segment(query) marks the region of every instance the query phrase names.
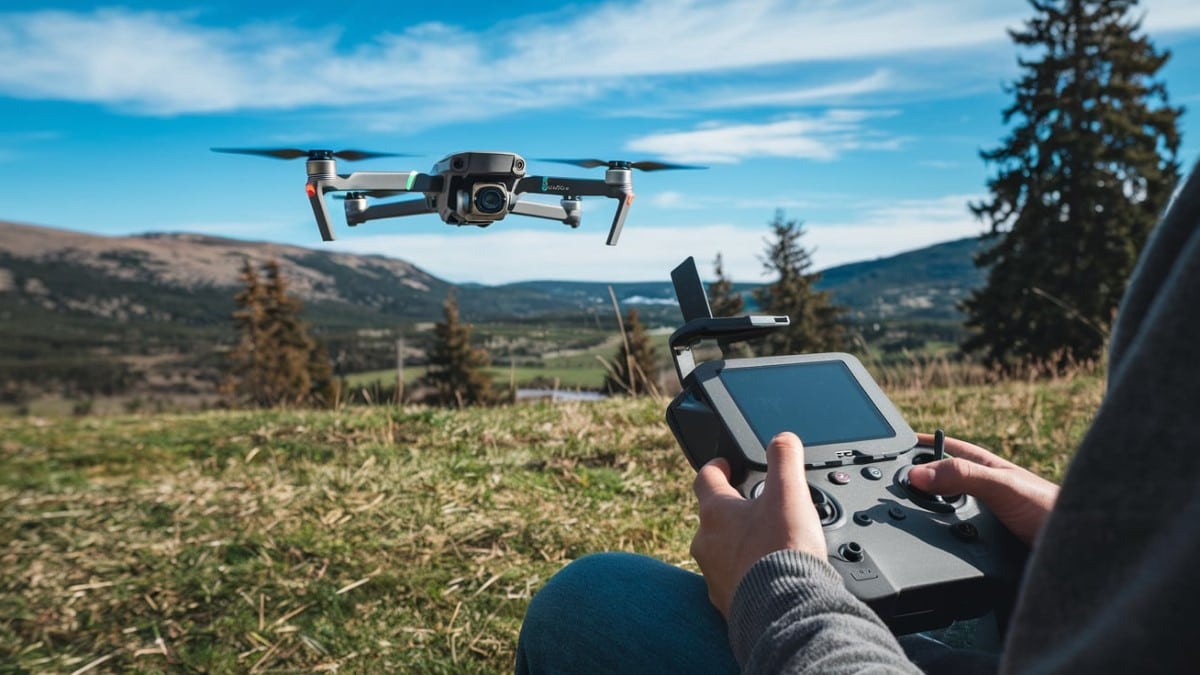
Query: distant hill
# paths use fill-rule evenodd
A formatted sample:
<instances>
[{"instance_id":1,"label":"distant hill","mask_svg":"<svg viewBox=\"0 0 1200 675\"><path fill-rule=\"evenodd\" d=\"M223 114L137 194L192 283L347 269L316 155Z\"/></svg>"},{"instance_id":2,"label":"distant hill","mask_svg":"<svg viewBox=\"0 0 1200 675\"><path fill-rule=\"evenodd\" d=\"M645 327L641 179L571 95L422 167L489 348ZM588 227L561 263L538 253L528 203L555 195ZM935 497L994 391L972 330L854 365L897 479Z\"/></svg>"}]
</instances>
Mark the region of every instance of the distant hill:
<instances>
[{"instance_id":1,"label":"distant hill","mask_svg":"<svg viewBox=\"0 0 1200 675\"><path fill-rule=\"evenodd\" d=\"M99 368L97 356L137 357L160 365L212 363L214 346L228 343L237 276L245 260L258 265L272 258L280 262L293 291L304 300L308 321L335 352L345 370L366 367L395 352L389 330L440 319L441 305L453 285L406 261L375 255L354 255L265 242L252 242L192 234L154 234L108 237L30 225L0 223L0 396L8 379L69 378L77 371ZM903 323L929 321L956 324L961 320L955 304L982 280L970 260L978 240L964 239L894 256L827 269L821 283L856 321ZM610 331L611 318L610 284L624 306L637 306L647 323L671 326L681 320L666 269L661 280L615 283L540 280L492 286L464 285L455 289L463 318L474 323L574 325ZM121 372L107 373L103 380L121 383ZM736 288L748 295L755 285L742 283Z\"/></svg>"},{"instance_id":2,"label":"distant hill","mask_svg":"<svg viewBox=\"0 0 1200 675\"><path fill-rule=\"evenodd\" d=\"M947 242L883 258L837 266L823 271L819 288L830 291L836 303L851 307L853 317L868 321L898 319L913 320L925 319L961 321L962 315L957 305L973 289L982 285L986 279L984 272L975 267L973 260L976 252L988 244L980 238L972 237Z\"/></svg>"},{"instance_id":3,"label":"distant hill","mask_svg":"<svg viewBox=\"0 0 1200 675\"><path fill-rule=\"evenodd\" d=\"M425 321L438 318L442 302L453 285L405 261L377 255L347 254L265 242L253 242L192 234L151 234L121 237L105 237L64 230L0 222L0 312L23 306L28 310L118 321L167 321L199 326L226 321L232 308L232 296L243 261L260 264L272 258L280 261L292 290L306 302L313 322L332 327L371 326L383 320ZM825 269L820 287L833 293L836 302L850 307L861 318L958 318L956 303L983 280L971 260L980 240L967 238L879 259ZM622 303L674 307L674 292L665 270L663 280L611 283L544 280L489 286L474 284L458 286L455 292L464 315L477 322L558 315L609 303L608 286L612 285ZM755 284L740 283L736 288L748 294Z\"/></svg>"}]
</instances>

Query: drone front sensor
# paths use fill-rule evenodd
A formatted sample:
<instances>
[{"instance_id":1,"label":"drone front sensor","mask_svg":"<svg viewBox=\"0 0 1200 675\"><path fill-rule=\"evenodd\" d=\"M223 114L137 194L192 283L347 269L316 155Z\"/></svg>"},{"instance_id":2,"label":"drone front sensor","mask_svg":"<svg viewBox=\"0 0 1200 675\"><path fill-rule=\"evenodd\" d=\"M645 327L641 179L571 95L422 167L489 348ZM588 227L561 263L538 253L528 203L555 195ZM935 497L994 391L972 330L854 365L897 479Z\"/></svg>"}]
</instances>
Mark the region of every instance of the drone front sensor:
<instances>
[{"instance_id":1,"label":"drone front sensor","mask_svg":"<svg viewBox=\"0 0 1200 675\"><path fill-rule=\"evenodd\" d=\"M335 240L325 200L326 193L343 192L346 225L353 226L371 220L434 213L449 225L486 227L511 214L554 220L577 229L582 215L581 197L600 196L616 199L617 206L606 243L616 245L634 197L631 170L701 169L705 167L670 164L656 161L548 160L587 168L606 167L604 179L585 179L525 175L526 160L515 153L474 151L451 154L436 163L429 174L414 172L360 172L337 174L336 160L351 161L409 155L352 150L323 150L236 148L211 148L216 152L252 155L286 160L306 158L306 193L324 241ZM370 205L368 199L389 197L405 193L420 193L421 198ZM558 196L561 204L556 205L520 199L523 194L542 194Z\"/></svg>"}]
</instances>

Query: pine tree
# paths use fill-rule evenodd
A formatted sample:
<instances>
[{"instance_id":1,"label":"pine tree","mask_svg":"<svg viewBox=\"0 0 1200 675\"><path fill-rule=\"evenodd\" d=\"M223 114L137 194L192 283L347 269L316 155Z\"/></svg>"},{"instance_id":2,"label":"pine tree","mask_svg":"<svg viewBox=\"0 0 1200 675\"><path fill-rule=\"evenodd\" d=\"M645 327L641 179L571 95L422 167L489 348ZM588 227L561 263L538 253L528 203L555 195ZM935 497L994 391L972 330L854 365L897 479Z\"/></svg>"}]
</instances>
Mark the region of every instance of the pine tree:
<instances>
[{"instance_id":1,"label":"pine tree","mask_svg":"<svg viewBox=\"0 0 1200 675\"><path fill-rule=\"evenodd\" d=\"M659 369L657 355L635 308L631 308L623 322L624 334L610 368L606 374L604 386L606 392L610 394L626 394L637 396L656 392Z\"/></svg>"},{"instance_id":2,"label":"pine tree","mask_svg":"<svg viewBox=\"0 0 1200 675\"><path fill-rule=\"evenodd\" d=\"M707 291L711 312L714 317L726 317L740 315L744 308L744 300L741 294L734 292L732 282L725 274L722 263L722 255L718 253L714 262L716 280L708 285Z\"/></svg>"},{"instance_id":3,"label":"pine tree","mask_svg":"<svg viewBox=\"0 0 1200 675\"><path fill-rule=\"evenodd\" d=\"M268 396L273 403L294 405L303 401L310 392L310 380L308 364L314 344L307 332L307 326L300 317L301 303L287 292L287 284L277 260L271 259L266 264L266 299L265 318L270 349L267 355Z\"/></svg>"},{"instance_id":4,"label":"pine tree","mask_svg":"<svg viewBox=\"0 0 1200 675\"><path fill-rule=\"evenodd\" d=\"M228 369L227 376L221 387L223 394L230 398L244 398L256 405L265 405L267 384L267 328L265 320L266 293L255 267L245 258L239 277L243 287L235 294L236 311L232 314L238 341L228 355Z\"/></svg>"},{"instance_id":5,"label":"pine tree","mask_svg":"<svg viewBox=\"0 0 1200 675\"><path fill-rule=\"evenodd\" d=\"M489 404L495 401L495 395L490 377L483 369L490 364L490 357L484 349L472 347L470 343L471 326L461 322L456 298L452 291L443 304L444 320L436 324L434 330L434 341L429 351L429 368L423 380L433 390L426 400L441 405Z\"/></svg>"},{"instance_id":6,"label":"pine tree","mask_svg":"<svg viewBox=\"0 0 1200 675\"><path fill-rule=\"evenodd\" d=\"M986 363L1006 370L1032 362L1059 366L1099 357L1127 278L1157 216L1163 210L1179 178L1177 121L1182 109L1168 106L1166 86L1153 78L1170 56L1139 35L1141 21L1131 16L1134 0L1046 0L1030 2L1038 14L1010 36L1018 46L1038 50L1039 60L1019 60L1024 72L1011 88L1016 100L1004 112L1004 123L1019 122L999 148L981 153L983 160L997 165L998 174L988 182L991 198L970 207L989 227L996 244L976 256L976 265L989 269L988 282L963 302L972 334L963 349L981 353Z\"/></svg>"},{"instance_id":7,"label":"pine tree","mask_svg":"<svg viewBox=\"0 0 1200 675\"><path fill-rule=\"evenodd\" d=\"M288 293L287 284L277 260L267 261L265 282L247 259L240 275L244 287L234 296L238 308L233 315L239 341L229 354L229 376L223 388L228 396L259 406L292 405L315 403L330 405L336 401L336 384L327 352L309 335L307 323L301 318L302 302Z\"/></svg>"},{"instance_id":8,"label":"pine tree","mask_svg":"<svg viewBox=\"0 0 1200 675\"><path fill-rule=\"evenodd\" d=\"M790 326L767 333L759 349L763 355L782 355L841 350L844 340L845 330L840 320L845 308L832 304L828 291L817 291L814 286L821 278L820 272L810 272L812 261L810 251L803 247L800 240L805 233L801 223L795 220L785 220L784 213L780 209L770 224L773 239L767 241L767 249L761 259L766 273L775 277L775 281L754 290L754 297L764 314L790 316Z\"/></svg>"}]
</instances>

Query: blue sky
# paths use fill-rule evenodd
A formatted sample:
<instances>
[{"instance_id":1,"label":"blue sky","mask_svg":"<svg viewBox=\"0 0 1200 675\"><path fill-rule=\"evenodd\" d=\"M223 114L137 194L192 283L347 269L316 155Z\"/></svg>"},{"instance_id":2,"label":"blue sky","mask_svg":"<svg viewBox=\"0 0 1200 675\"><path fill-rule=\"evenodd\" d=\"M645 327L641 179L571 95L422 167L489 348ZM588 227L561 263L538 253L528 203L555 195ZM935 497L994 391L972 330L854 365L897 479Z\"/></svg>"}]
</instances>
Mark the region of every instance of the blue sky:
<instances>
[{"instance_id":1,"label":"blue sky","mask_svg":"<svg viewBox=\"0 0 1200 675\"><path fill-rule=\"evenodd\" d=\"M0 165L8 176L0 219L113 235L158 231L184 231L396 256L452 281L494 283L525 279L664 280L682 257L695 255L706 278L718 250L735 280L758 281L766 225L777 207L805 223L817 268L891 254L981 232L965 204L984 195L988 171L977 152L997 146L1005 133L1000 111L1011 101L1003 87L1018 75L1017 51L1006 35L1032 12L1024 1L661 0L560 3L196 2L112 4L42 2L0 12ZM340 171L427 171L442 155L465 150L504 150L535 158L656 159L709 165L706 171L638 173L633 181L637 197L619 247L603 245L614 204L602 197L585 200L582 228L513 216L486 229L448 227L433 215L376 221L349 230L332 202L339 241L322 245L303 192L304 163L209 153L210 146L349 148L412 153L418 157L340 164ZM1174 103L1186 105L1182 159L1188 167L1200 154L1200 5L1195 0L1145 0L1144 32L1174 56L1162 74ZM602 177L602 172L530 161L534 174Z\"/></svg>"}]
</instances>

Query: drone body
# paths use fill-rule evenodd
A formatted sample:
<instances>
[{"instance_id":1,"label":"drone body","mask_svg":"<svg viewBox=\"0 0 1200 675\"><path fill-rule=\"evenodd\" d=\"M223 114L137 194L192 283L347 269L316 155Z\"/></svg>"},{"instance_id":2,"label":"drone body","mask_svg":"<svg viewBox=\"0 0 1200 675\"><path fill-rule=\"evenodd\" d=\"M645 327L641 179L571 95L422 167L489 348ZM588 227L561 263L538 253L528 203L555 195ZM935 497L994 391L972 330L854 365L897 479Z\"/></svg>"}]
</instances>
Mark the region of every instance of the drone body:
<instances>
[{"instance_id":1,"label":"drone body","mask_svg":"<svg viewBox=\"0 0 1200 675\"><path fill-rule=\"evenodd\" d=\"M654 162L635 162L591 160L550 160L589 168L607 166L604 180L526 175L526 160L515 153L471 151L451 154L436 163L430 173L408 172L357 172L346 175L337 173L336 159L351 161L396 155L349 150L248 149L212 148L216 151L291 159L306 157L306 192L323 239L329 241L335 239L324 195L331 192L345 192L345 217L349 227L377 219L436 213L446 224L486 227L510 214L555 220L574 228L580 225L582 196L606 196L618 201L606 244L616 245L633 199L632 169L651 170L703 168ZM369 205L368 198L386 198L406 193L421 194L419 198ZM559 205L520 199L527 193L559 196Z\"/></svg>"}]
</instances>

